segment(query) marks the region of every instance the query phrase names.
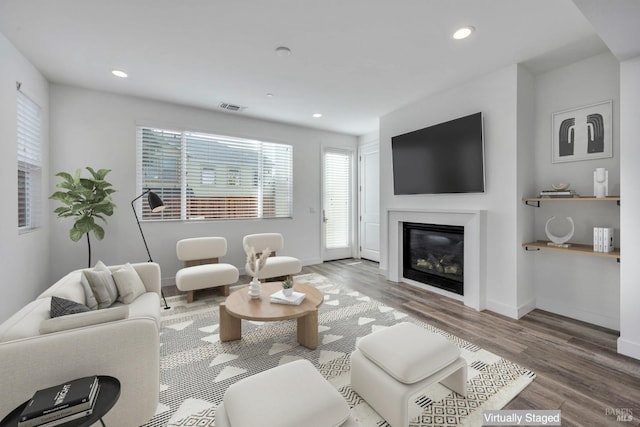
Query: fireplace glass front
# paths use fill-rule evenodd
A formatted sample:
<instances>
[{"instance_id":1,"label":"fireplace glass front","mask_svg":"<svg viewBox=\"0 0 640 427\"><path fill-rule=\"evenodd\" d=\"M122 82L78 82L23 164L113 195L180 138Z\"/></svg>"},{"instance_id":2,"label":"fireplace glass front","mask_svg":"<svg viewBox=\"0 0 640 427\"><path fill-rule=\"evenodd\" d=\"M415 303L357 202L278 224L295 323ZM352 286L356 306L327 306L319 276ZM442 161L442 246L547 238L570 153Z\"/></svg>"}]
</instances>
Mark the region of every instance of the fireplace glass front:
<instances>
[{"instance_id":1,"label":"fireplace glass front","mask_svg":"<svg viewBox=\"0 0 640 427\"><path fill-rule=\"evenodd\" d=\"M434 224L408 223L404 222L403 227L403 276L407 278L452 292L464 296L464 227Z\"/></svg>"}]
</instances>

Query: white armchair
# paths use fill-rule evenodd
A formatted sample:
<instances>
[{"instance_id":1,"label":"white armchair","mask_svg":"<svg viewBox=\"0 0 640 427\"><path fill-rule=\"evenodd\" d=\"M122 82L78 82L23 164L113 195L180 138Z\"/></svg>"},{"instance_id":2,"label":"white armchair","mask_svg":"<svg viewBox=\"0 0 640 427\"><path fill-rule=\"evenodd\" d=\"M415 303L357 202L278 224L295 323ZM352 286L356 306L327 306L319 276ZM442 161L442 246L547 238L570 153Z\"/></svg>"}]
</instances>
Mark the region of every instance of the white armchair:
<instances>
[{"instance_id":1,"label":"white armchair","mask_svg":"<svg viewBox=\"0 0 640 427\"><path fill-rule=\"evenodd\" d=\"M229 295L229 285L233 284L238 281L239 273L236 267L230 264L217 262L219 258L227 254L227 243L224 237L201 237L184 239L177 242L176 251L178 259L184 262L184 267L176 273L176 285L179 290L187 292L187 302L193 302L195 291L207 288L220 287L224 296Z\"/></svg>"},{"instance_id":2,"label":"white armchair","mask_svg":"<svg viewBox=\"0 0 640 427\"><path fill-rule=\"evenodd\" d=\"M261 253L265 250L269 250L271 254L267 259L265 265L260 271L257 278L261 280L266 279L272 279L284 277L290 277L300 272L302 268L300 260L290 256L277 255L277 251L280 251L284 245L284 240L282 234L278 233L261 233L257 234L246 235L243 239L243 246L247 254L252 246L257 254Z\"/></svg>"}]
</instances>

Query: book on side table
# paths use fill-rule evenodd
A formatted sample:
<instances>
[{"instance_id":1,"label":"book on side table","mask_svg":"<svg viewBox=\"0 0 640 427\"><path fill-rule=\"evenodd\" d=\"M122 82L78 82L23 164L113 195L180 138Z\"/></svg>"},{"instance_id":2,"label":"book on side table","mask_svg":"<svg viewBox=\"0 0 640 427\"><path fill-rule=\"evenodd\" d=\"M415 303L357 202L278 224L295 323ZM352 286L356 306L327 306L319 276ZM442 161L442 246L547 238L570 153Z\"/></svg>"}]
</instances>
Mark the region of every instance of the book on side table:
<instances>
[{"instance_id":1,"label":"book on side table","mask_svg":"<svg viewBox=\"0 0 640 427\"><path fill-rule=\"evenodd\" d=\"M99 389L98 376L90 376L68 382L36 392L22 412L19 418L18 427L28 427L43 426L52 427L91 414Z\"/></svg>"},{"instance_id":2,"label":"book on side table","mask_svg":"<svg viewBox=\"0 0 640 427\"><path fill-rule=\"evenodd\" d=\"M290 296L285 296L283 292L284 291L280 290L271 295L271 302L273 303L293 305L298 305L302 303L306 296L304 293L294 291Z\"/></svg>"}]
</instances>

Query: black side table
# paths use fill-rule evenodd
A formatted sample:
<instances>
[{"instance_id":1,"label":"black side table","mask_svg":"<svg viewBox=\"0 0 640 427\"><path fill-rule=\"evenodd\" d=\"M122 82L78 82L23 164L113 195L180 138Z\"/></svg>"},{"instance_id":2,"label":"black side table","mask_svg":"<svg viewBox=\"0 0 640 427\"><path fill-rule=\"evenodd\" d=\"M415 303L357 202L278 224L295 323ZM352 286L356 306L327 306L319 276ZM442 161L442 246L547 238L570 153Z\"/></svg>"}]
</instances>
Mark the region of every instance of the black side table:
<instances>
[{"instance_id":1,"label":"black side table","mask_svg":"<svg viewBox=\"0 0 640 427\"><path fill-rule=\"evenodd\" d=\"M84 417L73 420L58 426L61 427L88 427L98 421L105 427L102 417L113 407L119 398L120 394L120 383L118 379L108 376L98 376L98 380L100 387L98 396L94 405L93 413ZM0 422L0 427L17 427L20 415L22 411L28 403L30 399L25 402L16 408Z\"/></svg>"}]
</instances>

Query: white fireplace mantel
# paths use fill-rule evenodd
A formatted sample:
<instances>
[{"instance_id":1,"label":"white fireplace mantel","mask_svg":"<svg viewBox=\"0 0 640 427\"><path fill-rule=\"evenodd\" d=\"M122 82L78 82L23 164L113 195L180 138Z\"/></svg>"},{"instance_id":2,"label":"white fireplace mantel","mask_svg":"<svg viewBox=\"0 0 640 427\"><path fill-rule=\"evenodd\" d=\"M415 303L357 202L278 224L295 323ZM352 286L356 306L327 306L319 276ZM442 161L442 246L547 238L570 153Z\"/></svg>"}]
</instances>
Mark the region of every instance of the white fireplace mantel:
<instances>
[{"instance_id":1,"label":"white fireplace mantel","mask_svg":"<svg viewBox=\"0 0 640 427\"><path fill-rule=\"evenodd\" d=\"M388 280L399 282L404 282L426 288L433 291L459 299L458 295L404 278L402 274L403 252L402 240L403 236L402 228L403 222L464 226L464 295L462 299L465 305L480 311L485 309L485 279L482 266L484 265L482 248L485 247L484 240L485 233L483 232L486 214L485 210L440 210L400 209L388 209L388 244L389 248L388 257Z\"/></svg>"}]
</instances>

